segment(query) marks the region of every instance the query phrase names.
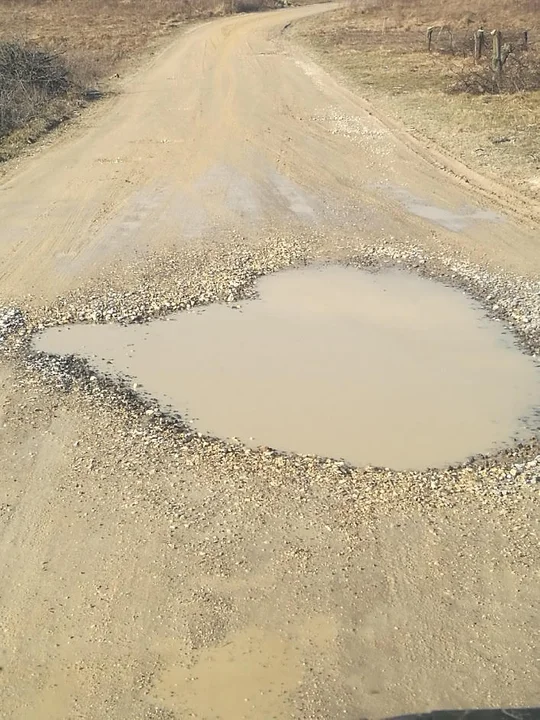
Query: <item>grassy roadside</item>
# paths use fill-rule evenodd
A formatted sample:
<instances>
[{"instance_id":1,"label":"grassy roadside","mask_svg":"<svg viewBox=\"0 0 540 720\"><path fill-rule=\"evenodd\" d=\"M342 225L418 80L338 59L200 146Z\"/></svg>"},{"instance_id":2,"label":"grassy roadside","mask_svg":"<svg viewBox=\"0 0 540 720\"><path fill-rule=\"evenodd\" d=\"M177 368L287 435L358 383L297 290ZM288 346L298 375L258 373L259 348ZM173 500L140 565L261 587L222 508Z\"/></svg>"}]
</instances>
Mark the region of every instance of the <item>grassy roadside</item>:
<instances>
[{"instance_id":1,"label":"grassy roadside","mask_svg":"<svg viewBox=\"0 0 540 720\"><path fill-rule=\"evenodd\" d=\"M100 96L95 88L108 89L107 80L124 70L128 62L153 46L184 23L237 12L248 12L280 6L281 0L0 0L0 162L13 158L47 132L77 114L93 99Z\"/></svg>"},{"instance_id":2,"label":"grassy roadside","mask_svg":"<svg viewBox=\"0 0 540 720\"><path fill-rule=\"evenodd\" d=\"M345 8L307 20L293 28L293 34L313 52L323 65L342 76L385 113L400 119L413 134L431 141L475 170L512 184L531 196L540 198L540 83L536 83L534 74L540 63L540 2L536 0L477 0L473 3L456 0L354 0ZM518 57L526 59L528 88L521 82L525 75L511 57L506 72L513 80L500 92L474 87L471 93L468 83L480 74L492 77L488 57L480 68L472 56L473 31L480 27L502 30L504 38L517 39L525 28L529 31L528 49ZM446 32L440 36L435 32L433 51L428 53L426 47L426 33L428 26L450 26L453 36L454 50L450 53Z\"/></svg>"},{"instance_id":3,"label":"grassy roadside","mask_svg":"<svg viewBox=\"0 0 540 720\"><path fill-rule=\"evenodd\" d=\"M109 3L104 0L0 0L0 57L5 59L0 64L0 161L14 157L44 134L79 112L97 94L89 92L110 75L119 71L127 58L147 47L187 16L184 4L176 0L146 3L142 0ZM51 68L64 79L60 86L51 86L49 78Z\"/></svg>"}]
</instances>

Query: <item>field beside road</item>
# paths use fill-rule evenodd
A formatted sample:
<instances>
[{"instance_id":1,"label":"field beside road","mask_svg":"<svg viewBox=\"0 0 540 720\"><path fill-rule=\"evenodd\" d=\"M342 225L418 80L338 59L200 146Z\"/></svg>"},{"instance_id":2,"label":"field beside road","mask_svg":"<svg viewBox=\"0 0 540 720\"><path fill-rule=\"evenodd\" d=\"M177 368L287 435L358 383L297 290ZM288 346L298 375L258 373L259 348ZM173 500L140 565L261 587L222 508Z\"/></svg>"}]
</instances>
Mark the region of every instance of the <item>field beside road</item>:
<instances>
[{"instance_id":1,"label":"field beside road","mask_svg":"<svg viewBox=\"0 0 540 720\"><path fill-rule=\"evenodd\" d=\"M540 152L537 140L540 128L540 14L536 0L506 0L497 4L482 0L474 3L456 2L355 0L330 15L312 18L291 30L297 39L301 39L323 65L336 73L389 117L397 118L407 131L461 159L469 166L504 183L509 183L537 200L540 196ZM503 42L511 41L517 51L523 31L528 31L528 51L511 54L503 70L507 79L500 92L490 86L491 37L489 32L494 29L502 30ZM475 64L473 56L473 33L479 28L486 28L487 46L481 64ZM426 31L431 26L435 27L432 52L426 50Z\"/></svg>"}]
</instances>

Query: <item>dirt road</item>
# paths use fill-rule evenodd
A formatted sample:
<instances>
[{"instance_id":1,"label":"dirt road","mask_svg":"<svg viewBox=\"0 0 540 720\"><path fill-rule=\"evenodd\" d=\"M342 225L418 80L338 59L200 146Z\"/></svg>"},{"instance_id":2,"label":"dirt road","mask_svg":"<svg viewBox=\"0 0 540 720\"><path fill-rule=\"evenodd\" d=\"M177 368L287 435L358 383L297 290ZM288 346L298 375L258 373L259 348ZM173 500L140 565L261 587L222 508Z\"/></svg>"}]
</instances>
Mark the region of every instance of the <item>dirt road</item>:
<instances>
[{"instance_id":1,"label":"dirt road","mask_svg":"<svg viewBox=\"0 0 540 720\"><path fill-rule=\"evenodd\" d=\"M473 473L467 490L444 494L435 475L425 496L403 477L365 491L340 475L310 477L260 464L251 471L183 451L145 430L149 418L134 418L83 393L61 394L7 359L0 364L0 718L24 720L223 718L359 718L451 707L534 704L539 683L535 639L538 618L536 508L530 489L485 494ZM464 168L423 151L402 132L375 118L365 104L287 43L286 26L329 5L222 19L188 30L123 83L120 94L103 102L55 141L10 169L0 188L0 305L19 304L38 316L42 308L72 290L88 289L113 267L124 290L139 292L137 276L121 275L123 265L168 251L233 252L237 242L261 249L269 238L318 243L327 257L341 257L345 248L412 241L422 248L537 280L540 273L538 230L520 202L487 183L478 193Z\"/></svg>"},{"instance_id":2,"label":"dirt road","mask_svg":"<svg viewBox=\"0 0 540 720\"><path fill-rule=\"evenodd\" d=\"M24 160L17 172L2 185L1 287L4 298L29 293L46 299L75 285L117 253L125 255L172 243L183 243L232 231L248 236L298 226L327 229L338 237L348 234L427 235L425 224L413 222L394 190L406 189L422 203L453 209L467 207L471 198L365 112L362 102L285 44L280 36L285 24L321 9L305 8L263 16L255 15L209 23L190 31L155 57L147 68L126 81L121 96L98 108L89 119L83 118L69 141L59 142L41 157ZM477 222L451 240L477 256L484 255L529 272L539 269L536 234L508 226L508 222Z\"/></svg>"}]
</instances>

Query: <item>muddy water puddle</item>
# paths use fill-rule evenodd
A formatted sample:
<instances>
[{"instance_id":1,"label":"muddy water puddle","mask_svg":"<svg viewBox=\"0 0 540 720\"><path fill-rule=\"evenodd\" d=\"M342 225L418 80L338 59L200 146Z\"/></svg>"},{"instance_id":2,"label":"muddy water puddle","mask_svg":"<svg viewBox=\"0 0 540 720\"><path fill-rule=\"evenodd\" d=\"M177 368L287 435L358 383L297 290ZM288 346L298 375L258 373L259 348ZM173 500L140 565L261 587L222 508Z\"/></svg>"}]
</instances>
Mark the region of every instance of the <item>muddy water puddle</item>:
<instances>
[{"instance_id":1,"label":"muddy water puddle","mask_svg":"<svg viewBox=\"0 0 540 720\"><path fill-rule=\"evenodd\" d=\"M291 270L262 278L256 286L260 297L234 305L214 305L192 312L183 312L141 326L85 325L49 329L36 339L36 348L54 354L76 354L87 358L99 371L127 374L147 393L184 414L199 431L226 438L236 437L251 446L266 445L288 451L341 458L359 465L379 465L401 469L441 466L465 460L471 454L488 452L530 433L540 398L540 372L533 359L521 353L510 334L460 291L398 270L374 274L339 266Z\"/></svg>"}]
</instances>

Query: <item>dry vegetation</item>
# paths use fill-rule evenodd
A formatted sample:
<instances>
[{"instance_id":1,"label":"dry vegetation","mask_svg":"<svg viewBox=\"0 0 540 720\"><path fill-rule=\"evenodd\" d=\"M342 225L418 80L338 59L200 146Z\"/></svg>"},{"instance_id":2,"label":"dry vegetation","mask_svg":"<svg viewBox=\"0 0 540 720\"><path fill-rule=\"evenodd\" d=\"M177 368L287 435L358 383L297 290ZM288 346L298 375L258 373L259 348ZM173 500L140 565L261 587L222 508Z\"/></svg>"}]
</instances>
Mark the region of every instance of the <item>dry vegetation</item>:
<instances>
[{"instance_id":1,"label":"dry vegetation","mask_svg":"<svg viewBox=\"0 0 540 720\"><path fill-rule=\"evenodd\" d=\"M59 55L13 41L0 42L0 139L9 137L18 131L26 129L31 132L25 137L29 143L33 141L38 119L42 130L49 130L56 126L65 118L69 116L72 109L92 96L92 92L87 85L87 77L82 77L75 67L70 67L69 63Z\"/></svg>"},{"instance_id":2,"label":"dry vegetation","mask_svg":"<svg viewBox=\"0 0 540 720\"><path fill-rule=\"evenodd\" d=\"M97 94L88 91L105 78L122 71L126 61L149 48L172 29L188 21L236 12L254 11L277 5L276 0L0 0L0 161L11 157L42 134L74 114ZM57 77L63 78L60 83L53 81Z\"/></svg>"},{"instance_id":3,"label":"dry vegetation","mask_svg":"<svg viewBox=\"0 0 540 720\"><path fill-rule=\"evenodd\" d=\"M415 27L422 26L449 24L456 28L465 28L471 26L485 26L494 25L518 28L528 24L540 11L540 0L352 0L351 11L369 16L376 20L381 17L385 17L388 28L409 30Z\"/></svg>"},{"instance_id":4,"label":"dry vegetation","mask_svg":"<svg viewBox=\"0 0 540 720\"><path fill-rule=\"evenodd\" d=\"M226 10L225 0L13 0L0 0L0 39L20 41L37 45L48 50L68 55L83 63L91 65L93 70L103 74L116 70L119 63L146 47L173 27L189 19L223 14Z\"/></svg>"},{"instance_id":5,"label":"dry vegetation","mask_svg":"<svg viewBox=\"0 0 540 720\"><path fill-rule=\"evenodd\" d=\"M365 0L354 0L345 8L307 22L296 32L314 48L329 67L342 73L383 110L400 118L412 132L435 141L473 167L512 181L528 192L536 194L540 191L540 148L537 142L540 120L540 0ZM500 80L491 67L491 37L488 32L500 28L504 42L512 45ZM473 59L473 31L483 27L487 32L486 54L479 63ZM448 32L434 33L432 52L428 53L426 47L426 32L429 26L447 26L451 29L452 43ZM529 30L528 49L523 48L523 30Z\"/></svg>"}]
</instances>

